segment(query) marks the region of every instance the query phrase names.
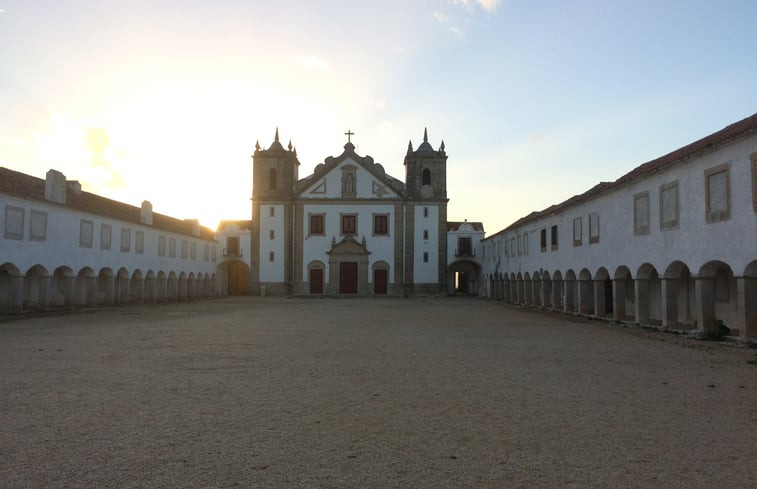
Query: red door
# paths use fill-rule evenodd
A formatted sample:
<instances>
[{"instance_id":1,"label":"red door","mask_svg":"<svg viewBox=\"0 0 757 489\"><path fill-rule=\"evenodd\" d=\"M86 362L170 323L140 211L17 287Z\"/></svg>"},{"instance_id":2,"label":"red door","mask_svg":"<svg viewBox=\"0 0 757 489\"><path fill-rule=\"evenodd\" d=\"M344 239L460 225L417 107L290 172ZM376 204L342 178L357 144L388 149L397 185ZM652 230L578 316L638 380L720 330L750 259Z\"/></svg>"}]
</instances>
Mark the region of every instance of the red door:
<instances>
[{"instance_id":1,"label":"red door","mask_svg":"<svg viewBox=\"0 0 757 489\"><path fill-rule=\"evenodd\" d=\"M339 290L340 294L357 294L357 262L340 262L340 277Z\"/></svg>"},{"instance_id":2,"label":"red door","mask_svg":"<svg viewBox=\"0 0 757 489\"><path fill-rule=\"evenodd\" d=\"M374 272L374 295L383 295L387 294L388 284L388 270L384 269L375 269Z\"/></svg>"},{"instance_id":3,"label":"red door","mask_svg":"<svg viewBox=\"0 0 757 489\"><path fill-rule=\"evenodd\" d=\"M312 268L309 272L309 280L310 294L323 294L323 269Z\"/></svg>"},{"instance_id":4,"label":"red door","mask_svg":"<svg viewBox=\"0 0 757 489\"><path fill-rule=\"evenodd\" d=\"M248 286L249 270L246 264L242 262L234 262L228 266L228 295L248 295Z\"/></svg>"}]
</instances>

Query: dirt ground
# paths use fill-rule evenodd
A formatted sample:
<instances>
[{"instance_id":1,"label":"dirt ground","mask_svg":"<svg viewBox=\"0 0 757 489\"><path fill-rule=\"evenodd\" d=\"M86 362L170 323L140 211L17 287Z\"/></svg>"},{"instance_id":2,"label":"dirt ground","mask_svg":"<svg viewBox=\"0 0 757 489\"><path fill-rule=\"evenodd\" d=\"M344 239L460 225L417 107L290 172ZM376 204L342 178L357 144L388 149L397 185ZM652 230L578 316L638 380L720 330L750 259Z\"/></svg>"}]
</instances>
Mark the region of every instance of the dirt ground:
<instances>
[{"instance_id":1,"label":"dirt ground","mask_svg":"<svg viewBox=\"0 0 757 489\"><path fill-rule=\"evenodd\" d=\"M507 488L746 488L757 487L757 351L525 309L473 298L357 299L296 299L290 298L227 298L184 304L112 308L0 322L0 488L223 488L230 487L396 488L478 487Z\"/></svg>"}]
</instances>

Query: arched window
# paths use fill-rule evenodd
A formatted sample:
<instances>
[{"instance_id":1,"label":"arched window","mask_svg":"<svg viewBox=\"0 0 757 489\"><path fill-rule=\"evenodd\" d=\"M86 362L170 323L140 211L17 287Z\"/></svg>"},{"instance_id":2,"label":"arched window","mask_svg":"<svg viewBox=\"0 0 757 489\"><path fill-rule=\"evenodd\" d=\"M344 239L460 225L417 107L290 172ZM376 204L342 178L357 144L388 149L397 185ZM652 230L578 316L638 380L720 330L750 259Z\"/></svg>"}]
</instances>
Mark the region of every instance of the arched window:
<instances>
[{"instance_id":1,"label":"arched window","mask_svg":"<svg viewBox=\"0 0 757 489\"><path fill-rule=\"evenodd\" d=\"M430 185L431 183L431 173L429 169L425 168L422 173L422 184L425 185Z\"/></svg>"},{"instance_id":2,"label":"arched window","mask_svg":"<svg viewBox=\"0 0 757 489\"><path fill-rule=\"evenodd\" d=\"M272 190L276 190L277 186L277 174L276 169L271 168L269 172L269 189Z\"/></svg>"}]
</instances>

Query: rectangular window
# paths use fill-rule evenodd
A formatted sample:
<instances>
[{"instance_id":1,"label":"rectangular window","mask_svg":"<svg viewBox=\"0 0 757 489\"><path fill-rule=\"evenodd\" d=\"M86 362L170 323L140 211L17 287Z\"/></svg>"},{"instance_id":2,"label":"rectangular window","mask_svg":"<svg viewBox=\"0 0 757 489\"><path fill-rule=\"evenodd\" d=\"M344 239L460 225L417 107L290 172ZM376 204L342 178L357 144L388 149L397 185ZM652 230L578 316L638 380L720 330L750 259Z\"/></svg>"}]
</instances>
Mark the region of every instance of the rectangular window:
<instances>
[{"instance_id":1,"label":"rectangular window","mask_svg":"<svg viewBox=\"0 0 757 489\"><path fill-rule=\"evenodd\" d=\"M158 252L158 256L162 257L165 256L166 252L166 236L161 235L160 237L159 235Z\"/></svg>"},{"instance_id":2,"label":"rectangular window","mask_svg":"<svg viewBox=\"0 0 757 489\"><path fill-rule=\"evenodd\" d=\"M186 259L188 258L189 244L186 240L182 240L181 243L181 259Z\"/></svg>"},{"instance_id":3,"label":"rectangular window","mask_svg":"<svg viewBox=\"0 0 757 489\"><path fill-rule=\"evenodd\" d=\"M215 263L217 259L217 253L216 248L214 245L211 249L211 261Z\"/></svg>"},{"instance_id":4,"label":"rectangular window","mask_svg":"<svg viewBox=\"0 0 757 489\"><path fill-rule=\"evenodd\" d=\"M581 216L573 219L573 245L578 246L582 245L582 220Z\"/></svg>"},{"instance_id":5,"label":"rectangular window","mask_svg":"<svg viewBox=\"0 0 757 489\"><path fill-rule=\"evenodd\" d=\"M599 241L600 234L599 229L599 214L595 212L589 214L589 243L591 244L600 242Z\"/></svg>"},{"instance_id":6,"label":"rectangular window","mask_svg":"<svg viewBox=\"0 0 757 489\"><path fill-rule=\"evenodd\" d=\"M527 255L528 253L528 233L527 233L523 235L523 251L524 255Z\"/></svg>"},{"instance_id":7,"label":"rectangular window","mask_svg":"<svg viewBox=\"0 0 757 489\"><path fill-rule=\"evenodd\" d=\"M428 219L429 211L428 207L424 207L423 210L423 217Z\"/></svg>"},{"instance_id":8,"label":"rectangular window","mask_svg":"<svg viewBox=\"0 0 757 489\"><path fill-rule=\"evenodd\" d=\"M424 252L423 255L423 261L424 263L428 263L429 261L429 254L428 252Z\"/></svg>"},{"instance_id":9,"label":"rectangular window","mask_svg":"<svg viewBox=\"0 0 757 489\"><path fill-rule=\"evenodd\" d=\"M341 234L346 235L353 235L357 233L357 215L353 214L341 214Z\"/></svg>"},{"instance_id":10,"label":"rectangular window","mask_svg":"<svg viewBox=\"0 0 757 489\"><path fill-rule=\"evenodd\" d=\"M176 257L176 251L177 247L176 238L171 237L170 239L169 237L169 257L174 258Z\"/></svg>"},{"instance_id":11,"label":"rectangular window","mask_svg":"<svg viewBox=\"0 0 757 489\"><path fill-rule=\"evenodd\" d=\"M633 206L634 235L642 235L649 234L649 216L650 212L649 199L649 192L645 191L634 195Z\"/></svg>"},{"instance_id":12,"label":"rectangular window","mask_svg":"<svg viewBox=\"0 0 757 489\"><path fill-rule=\"evenodd\" d=\"M458 237L458 252L457 256L472 256L472 241L470 237Z\"/></svg>"},{"instance_id":13,"label":"rectangular window","mask_svg":"<svg viewBox=\"0 0 757 489\"><path fill-rule=\"evenodd\" d=\"M208 263L210 255L209 248L209 244L205 244L203 250L203 260Z\"/></svg>"},{"instance_id":14,"label":"rectangular window","mask_svg":"<svg viewBox=\"0 0 757 489\"><path fill-rule=\"evenodd\" d=\"M240 256L240 238L236 236L227 236L226 255L229 256Z\"/></svg>"},{"instance_id":15,"label":"rectangular window","mask_svg":"<svg viewBox=\"0 0 757 489\"><path fill-rule=\"evenodd\" d=\"M660 226L661 230L668 230L677 228L679 219L679 203L678 182L673 182L660 186L660 203L659 201Z\"/></svg>"},{"instance_id":16,"label":"rectangular window","mask_svg":"<svg viewBox=\"0 0 757 489\"><path fill-rule=\"evenodd\" d=\"M5 221L4 238L8 239L21 240L23 239L24 230L25 210L22 208L10 206L5 206Z\"/></svg>"},{"instance_id":17,"label":"rectangular window","mask_svg":"<svg viewBox=\"0 0 757 489\"><path fill-rule=\"evenodd\" d=\"M131 230L128 228L121 228L120 251L123 252L130 252L131 236Z\"/></svg>"},{"instance_id":18,"label":"rectangular window","mask_svg":"<svg viewBox=\"0 0 757 489\"><path fill-rule=\"evenodd\" d=\"M85 248L92 248L93 242L93 222L88 220L80 220L80 239L79 246Z\"/></svg>"},{"instance_id":19,"label":"rectangular window","mask_svg":"<svg viewBox=\"0 0 757 489\"><path fill-rule=\"evenodd\" d=\"M275 217L275 207L270 207L269 214L270 212L270 217Z\"/></svg>"},{"instance_id":20,"label":"rectangular window","mask_svg":"<svg viewBox=\"0 0 757 489\"><path fill-rule=\"evenodd\" d=\"M522 242L521 235L517 235L516 237L517 249L517 254L520 256L522 253Z\"/></svg>"},{"instance_id":21,"label":"rectangular window","mask_svg":"<svg viewBox=\"0 0 757 489\"><path fill-rule=\"evenodd\" d=\"M730 219L730 183L729 168L727 163L726 163L710 169L705 170L705 182L706 222L710 223Z\"/></svg>"},{"instance_id":22,"label":"rectangular window","mask_svg":"<svg viewBox=\"0 0 757 489\"><path fill-rule=\"evenodd\" d=\"M135 252L138 254L143 254L144 250L144 231L138 230L137 230L135 234Z\"/></svg>"},{"instance_id":23,"label":"rectangular window","mask_svg":"<svg viewBox=\"0 0 757 489\"><path fill-rule=\"evenodd\" d=\"M269 254L269 262L274 262L274 260L275 256L274 251L270 251Z\"/></svg>"},{"instance_id":24,"label":"rectangular window","mask_svg":"<svg viewBox=\"0 0 757 489\"><path fill-rule=\"evenodd\" d=\"M270 230L269 233L269 238L270 240L274 240L275 238L275 234L274 230Z\"/></svg>"},{"instance_id":25,"label":"rectangular window","mask_svg":"<svg viewBox=\"0 0 757 489\"><path fill-rule=\"evenodd\" d=\"M540 230L540 251L542 252L546 252L547 248L547 233L546 228Z\"/></svg>"},{"instance_id":26,"label":"rectangular window","mask_svg":"<svg viewBox=\"0 0 757 489\"><path fill-rule=\"evenodd\" d=\"M103 250L111 250L112 234L112 226L108 224L101 224L100 249Z\"/></svg>"},{"instance_id":27,"label":"rectangular window","mask_svg":"<svg viewBox=\"0 0 757 489\"><path fill-rule=\"evenodd\" d=\"M388 227L388 214L375 214L373 217L374 220L373 225L373 234L376 235L385 236L389 234Z\"/></svg>"},{"instance_id":28,"label":"rectangular window","mask_svg":"<svg viewBox=\"0 0 757 489\"><path fill-rule=\"evenodd\" d=\"M191 242L190 245L190 259L192 260L196 260L197 256L197 243L193 242Z\"/></svg>"},{"instance_id":29,"label":"rectangular window","mask_svg":"<svg viewBox=\"0 0 757 489\"><path fill-rule=\"evenodd\" d=\"M423 239L427 241L429 238L429 231L426 229L424 229L423 232Z\"/></svg>"},{"instance_id":30,"label":"rectangular window","mask_svg":"<svg viewBox=\"0 0 757 489\"><path fill-rule=\"evenodd\" d=\"M325 234L324 225L324 214L309 214L309 235L321 235L321 236Z\"/></svg>"},{"instance_id":31,"label":"rectangular window","mask_svg":"<svg viewBox=\"0 0 757 489\"><path fill-rule=\"evenodd\" d=\"M31 210L30 215L30 233L29 238L33 241L46 241L47 212L35 210Z\"/></svg>"},{"instance_id":32,"label":"rectangular window","mask_svg":"<svg viewBox=\"0 0 757 489\"><path fill-rule=\"evenodd\" d=\"M550 235L551 241L551 250L554 250L558 249L558 227L557 225L553 225L552 227L551 225L551 237Z\"/></svg>"}]
</instances>

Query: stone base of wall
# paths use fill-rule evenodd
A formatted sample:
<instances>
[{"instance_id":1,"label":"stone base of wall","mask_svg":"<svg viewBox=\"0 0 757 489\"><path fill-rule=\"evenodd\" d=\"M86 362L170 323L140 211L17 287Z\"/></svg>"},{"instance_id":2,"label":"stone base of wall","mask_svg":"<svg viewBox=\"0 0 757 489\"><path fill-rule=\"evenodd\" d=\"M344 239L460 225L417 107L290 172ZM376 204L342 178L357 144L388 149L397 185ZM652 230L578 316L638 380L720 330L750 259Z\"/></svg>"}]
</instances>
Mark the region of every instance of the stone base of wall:
<instances>
[{"instance_id":1,"label":"stone base of wall","mask_svg":"<svg viewBox=\"0 0 757 489\"><path fill-rule=\"evenodd\" d=\"M287 283L275 283L253 282L250 286L250 295L257 296L283 296L292 295L292 291L290 285Z\"/></svg>"}]
</instances>

